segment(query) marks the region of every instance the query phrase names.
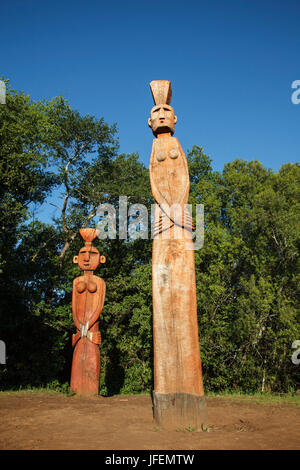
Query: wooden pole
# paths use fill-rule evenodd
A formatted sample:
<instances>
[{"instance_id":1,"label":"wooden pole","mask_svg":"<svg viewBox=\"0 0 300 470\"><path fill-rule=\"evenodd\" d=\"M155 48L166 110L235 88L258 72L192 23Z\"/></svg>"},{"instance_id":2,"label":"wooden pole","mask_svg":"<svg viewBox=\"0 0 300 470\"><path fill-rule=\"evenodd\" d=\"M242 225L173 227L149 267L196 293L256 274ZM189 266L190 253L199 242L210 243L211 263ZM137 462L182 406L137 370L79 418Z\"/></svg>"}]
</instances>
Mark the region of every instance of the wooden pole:
<instances>
[{"instance_id":1,"label":"wooden pole","mask_svg":"<svg viewBox=\"0 0 300 470\"><path fill-rule=\"evenodd\" d=\"M171 83L165 80L152 81L150 85L155 105L152 110L148 122L155 136L153 143L149 166L151 187L155 201L154 230L152 260L153 329L154 335L154 383L153 402L154 420L161 426L174 429L191 426L195 429L200 429L207 421L206 405L203 387L198 331L194 252L194 246L192 238L192 219L186 208L188 201L190 184L187 160L178 140L173 135L177 119L170 104L172 94Z\"/></svg>"}]
</instances>

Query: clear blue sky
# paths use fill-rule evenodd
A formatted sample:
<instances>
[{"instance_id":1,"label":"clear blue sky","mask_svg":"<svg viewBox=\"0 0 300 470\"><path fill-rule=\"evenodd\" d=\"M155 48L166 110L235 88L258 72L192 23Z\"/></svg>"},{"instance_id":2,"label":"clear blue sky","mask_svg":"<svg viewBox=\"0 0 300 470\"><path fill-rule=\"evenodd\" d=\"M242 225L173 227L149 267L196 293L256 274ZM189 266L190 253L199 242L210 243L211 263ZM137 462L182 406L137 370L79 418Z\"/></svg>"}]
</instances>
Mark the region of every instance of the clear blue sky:
<instances>
[{"instance_id":1,"label":"clear blue sky","mask_svg":"<svg viewBox=\"0 0 300 470\"><path fill-rule=\"evenodd\" d=\"M0 33L1 37L0 74L11 80L11 86L30 94L33 99L51 98L60 94L67 98L72 107L80 111L102 117L110 124L117 122L119 133L121 152L138 152L143 162L148 166L153 136L147 125L147 119L153 103L149 83L155 79L167 79L172 82L173 94L172 104L178 117L175 133L184 150L198 144L212 157L214 169L222 170L224 164L238 157L248 160L258 159L266 166L277 170L283 163L299 161L300 105L291 104L291 82L300 78L300 0L240 0L130 1L24 0L12 0L1 4Z\"/></svg>"}]
</instances>

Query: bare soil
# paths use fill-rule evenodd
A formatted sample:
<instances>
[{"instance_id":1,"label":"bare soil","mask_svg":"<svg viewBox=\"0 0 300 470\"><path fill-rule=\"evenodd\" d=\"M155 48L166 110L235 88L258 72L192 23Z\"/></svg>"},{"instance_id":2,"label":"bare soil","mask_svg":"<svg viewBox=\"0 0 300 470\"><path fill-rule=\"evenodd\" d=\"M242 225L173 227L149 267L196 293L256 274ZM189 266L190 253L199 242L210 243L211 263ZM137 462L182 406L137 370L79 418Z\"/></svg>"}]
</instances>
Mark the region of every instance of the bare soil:
<instances>
[{"instance_id":1,"label":"bare soil","mask_svg":"<svg viewBox=\"0 0 300 470\"><path fill-rule=\"evenodd\" d=\"M227 398L212 397L207 399L209 427L207 432L182 429L167 431L157 427L153 421L151 396L80 397L48 392L2 392L0 396L0 450L7 450L129 450L225 450L229 449L254 450L284 450L300 449L300 407L292 404L257 403L250 399L244 400L234 400Z\"/></svg>"}]
</instances>

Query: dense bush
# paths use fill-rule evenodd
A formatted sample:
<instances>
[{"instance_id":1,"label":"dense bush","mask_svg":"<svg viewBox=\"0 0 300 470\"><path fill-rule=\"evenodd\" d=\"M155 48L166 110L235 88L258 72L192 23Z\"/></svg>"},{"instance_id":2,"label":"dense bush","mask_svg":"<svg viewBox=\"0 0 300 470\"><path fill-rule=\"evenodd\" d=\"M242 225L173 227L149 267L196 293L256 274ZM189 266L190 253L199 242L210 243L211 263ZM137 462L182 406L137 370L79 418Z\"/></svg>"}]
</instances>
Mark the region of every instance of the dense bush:
<instances>
[{"instance_id":1,"label":"dense bush","mask_svg":"<svg viewBox=\"0 0 300 470\"><path fill-rule=\"evenodd\" d=\"M143 203L149 208L152 201L148 171L135 154L119 155L115 127L107 126L104 121L73 111L62 97L49 102L33 103L27 95L11 90L8 85L7 106L0 106L0 157L1 202L0 267L1 288L0 311L0 339L5 341L7 349L7 365L0 365L0 390L33 386L58 387L69 382L72 357L71 337L74 330L71 308L72 280L81 272L71 259L83 245L77 230L82 226L97 223L96 208L102 202L109 202L117 208L120 195L127 195L128 204ZM223 172L213 171L210 158L204 154L202 148L195 146L187 152L191 181L190 204L205 204L205 239L203 248L195 252L199 332L205 389L210 391L231 390L248 392L263 391L286 392L296 389L300 368L291 362L292 342L300 338L299 315L299 298L300 168L298 164L285 164L276 172L266 168L258 161L247 162L239 159L225 165ZM107 262L98 273L107 283L107 294L100 322L102 338L100 393L105 394L149 392L153 385L151 254L152 240L117 240L97 241L96 246L107 257ZM38 207L59 191L62 199L55 219L50 223L42 223L36 214Z\"/></svg>"}]
</instances>

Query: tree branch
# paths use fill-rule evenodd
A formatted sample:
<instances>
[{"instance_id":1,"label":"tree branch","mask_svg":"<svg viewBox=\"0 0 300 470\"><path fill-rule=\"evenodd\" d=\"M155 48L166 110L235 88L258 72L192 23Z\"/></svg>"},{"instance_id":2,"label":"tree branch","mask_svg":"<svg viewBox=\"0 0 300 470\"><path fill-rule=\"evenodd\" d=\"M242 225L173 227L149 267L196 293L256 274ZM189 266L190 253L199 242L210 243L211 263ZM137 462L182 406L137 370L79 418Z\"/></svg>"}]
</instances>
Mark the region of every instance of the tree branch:
<instances>
[{"instance_id":1,"label":"tree branch","mask_svg":"<svg viewBox=\"0 0 300 470\"><path fill-rule=\"evenodd\" d=\"M66 234L67 236L69 232L69 228L67 224L66 217L66 211L69 197L70 193L70 190L68 182L68 172L71 161L71 159L69 159L67 164L64 170L64 183L66 190L66 194L64 200L63 206L61 210L62 214L63 223L63 227Z\"/></svg>"}]
</instances>

